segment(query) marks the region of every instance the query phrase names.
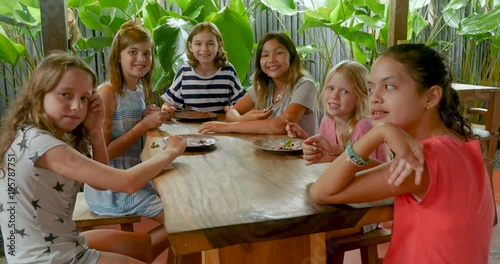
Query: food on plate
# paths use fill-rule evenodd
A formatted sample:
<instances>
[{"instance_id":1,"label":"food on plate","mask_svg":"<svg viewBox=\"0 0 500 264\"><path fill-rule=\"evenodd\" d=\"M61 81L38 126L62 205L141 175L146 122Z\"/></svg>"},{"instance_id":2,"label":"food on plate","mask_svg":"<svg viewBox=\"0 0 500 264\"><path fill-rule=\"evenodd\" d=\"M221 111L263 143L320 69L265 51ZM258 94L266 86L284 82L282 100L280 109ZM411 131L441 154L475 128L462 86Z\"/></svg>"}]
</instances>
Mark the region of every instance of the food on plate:
<instances>
[{"instance_id":1,"label":"food on plate","mask_svg":"<svg viewBox=\"0 0 500 264\"><path fill-rule=\"evenodd\" d=\"M186 145L192 147L197 146L202 146L206 144L208 142L204 139L192 138L187 138L186 143L188 144Z\"/></svg>"},{"instance_id":2,"label":"food on plate","mask_svg":"<svg viewBox=\"0 0 500 264\"><path fill-rule=\"evenodd\" d=\"M296 150L300 149L301 146L293 140L288 140L276 148L276 150Z\"/></svg>"},{"instance_id":3,"label":"food on plate","mask_svg":"<svg viewBox=\"0 0 500 264\"><path fill-rule=\"evenodd\" d=\"M219 141L214 137L209 136L194 134L186 134L182 135L179 136L182 136L186 141L186 147L187 149L194 148L202 148L209 147L214 145ZM161 140L165 143L169 142L168 141L168 137L166 137Z\"/></svg>"}]
</instances>

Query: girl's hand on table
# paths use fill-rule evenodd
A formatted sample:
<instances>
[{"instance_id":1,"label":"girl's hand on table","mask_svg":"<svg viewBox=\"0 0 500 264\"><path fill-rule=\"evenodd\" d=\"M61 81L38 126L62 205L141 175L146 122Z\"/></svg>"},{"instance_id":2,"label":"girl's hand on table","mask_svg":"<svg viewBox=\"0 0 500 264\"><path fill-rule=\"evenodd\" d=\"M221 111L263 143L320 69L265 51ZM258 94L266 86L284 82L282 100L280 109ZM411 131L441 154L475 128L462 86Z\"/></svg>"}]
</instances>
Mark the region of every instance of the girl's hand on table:
<instances>
[{"instance_id":1,"label":"girl's hand on table","mask_svg":"<svg viewBox=\"0 0 500 264\"><path fill-rule=\"evenodd\" d=\"M308 138L309 136L301 127L301 126L296 123L290 122L291 123L287 123L286 127L287 135L290 137L303 139L304 140Z\"/></svg>"},{"instance_id":2,"label":"girl's hand on table","mask_svg":"<svg viewBox=\"0 0 500 264\"><path fill-rule=\"evenodd\" d=\"M173 152L173 154L177 157L184 153L186 146L186 141L183 137L176 135L171 135L166 142L164 149L164 151L168 151Z\"/></svg>"},{"instance_id":3,"label":"girl's hand on table","mask_svg":"<svg viewBox=\"0 0 500 264\"><path fill-rule=\"evenodd\" d=\"M332 145L322 136L318 134L310 137L303 141L302 147L303 149L303 158L305 161L306 165L309 165L322 162L331 161L336 157L326 155L325 152L330 153L334 153L334 149Z\"/></svg>"},{"instance_id":4,"label":"girl's hand on table","mask_svg":"<svg viewBox=\"0 0 500 264\"><path fill-rule=\"evenodd\" d=\"M419 141L413 138L400 128L389 124L384 124L384 141L387 145L394 153L395 157L391 162L390 170L391 174L388 180L389 183L398 186L408 177L415 172L415 184L418 185L421 183L425 160L424 159L423 148Z\"/></svg>"},{"instance_id":5,"label":"girl's hand on table","mask_svg":"<svg viewBox=\"0 0 500 264\"><path fill-rule=\"evenodd\" d=\"M175 106L169 105L165 103L164 103L161 108L161 111L167 112L169 116L167 119L168 121L172 116L173 118L175 116L175 112L176 110Z\"/></svg>"},{"instance_id":6,"label":"girl's hand on table","mask_svg":"<svg viewBox=\"0 0 500 264\"><path fill-rule=\"evenodd\" d=\"M212 132L225 132L224 129L228 124L228 123L217 121L212 121L208 122L202 123L198 129L198 132L204 134Z\"/></svg>"},{"instance_id":7,"label":"girl's hand on table","mask_svg":"<svg viewBox=\"0 0 500 264\"><path fill-rule=\"evenodd\" d=\"M224 111L226 114L229 110L234 109L234 106L233 105L229 105L224 107Z\"/></svg>"},{"instance_id":8,"label":"girl's hand on table","mask_svg":"<svg viewBox=\"0 0 500 264\"><path fill-rule=\"evenodd\" d=\"M168 121L169 116L168 112L164 111L157 111L147 115L141 120L141 124L143 124L148 130L160 127L167 119Z\"/></svg>"},{"instance_id":9,"label":"girl's hand on table","mask_svg":"<svg viewBox=\"0 0 500 264\"><path fill-rule=\"evenodd\" d=\"M241 121L246 121L261 120L269 118L273 112L273 110L257 110L253 109L241 116Z\"/></svg>"},{"instance_id":10,"label":"girl's hand on table","mask_svg":"<svg viewBox=\"0 0 500 264\"><path fill-rule=\"evenodd\" d=\"M162 111L160 110L162 109L154 104L152 104L148 106L147 106L143 112L143 117L147 116L147 115L158 111Z\"/></svg>"}]
</instances>

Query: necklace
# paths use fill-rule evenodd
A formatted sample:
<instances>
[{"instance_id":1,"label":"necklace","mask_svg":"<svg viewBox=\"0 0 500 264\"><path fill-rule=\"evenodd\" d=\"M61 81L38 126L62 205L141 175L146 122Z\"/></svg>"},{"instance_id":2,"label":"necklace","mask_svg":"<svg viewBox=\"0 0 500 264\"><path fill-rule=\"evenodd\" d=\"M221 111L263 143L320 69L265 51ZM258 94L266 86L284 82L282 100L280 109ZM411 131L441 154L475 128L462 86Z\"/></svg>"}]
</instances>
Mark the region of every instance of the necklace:
<instances>
[{"instance_id":1,"label":"necklace","mask_svg":"<svg viewBox=\"0 0 500 264\"><path fill-rule=\"evenodd\" d=\"M273 103L275 104L282 99L284 93L287 89L287 85L286 84L282 86L285 88L282 88L280 93L277 95L275 99L273 97ZM277 90L276 88L275 90Z\"/></svg>"}]
</instances>

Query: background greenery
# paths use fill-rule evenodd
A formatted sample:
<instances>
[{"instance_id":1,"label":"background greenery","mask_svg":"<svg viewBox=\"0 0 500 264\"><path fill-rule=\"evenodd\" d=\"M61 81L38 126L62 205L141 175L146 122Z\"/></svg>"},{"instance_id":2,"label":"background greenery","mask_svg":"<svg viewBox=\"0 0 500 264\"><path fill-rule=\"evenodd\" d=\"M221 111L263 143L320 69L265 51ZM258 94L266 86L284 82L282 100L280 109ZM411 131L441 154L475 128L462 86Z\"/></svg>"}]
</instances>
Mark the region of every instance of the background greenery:
<instances>
[{"instance_id":1,"label":"background greenery","mask_svg":"<svg viewBox=\"0 0 500 264\"><path fill-rule=\"evenodd\" d=\"M164 1L142 0L67 0L67 4L75 19L70 26L72 50L91 62L100 54L106 54L113 37L122 23L133 18L140 18L152 33L156 44L157 65L154 76L154 87L161 89L169 86L177 69L186 62L185 45L190 29L200 21L211 21L218 26L222 34L230 62L234 65L242 82L248 87L252 71L252 57L255 44L264 32L257 33L256 25L260 23L277 23L276 28L287 32L292 36L302 36L305 44L298 47L299 51L306 60L309 67L319 64L321 70L314 75L320 85L327 70L340 59L356 59L369 67L373 61L387 45L388 15L388 6L376 0L304 0L300 1L288 0L170 0ZM500 86L500 27L500 0L460 0L445 1L411 0L408 21L408 42L424 42L450 55L454 65L459 82L495 86ZM19 88L42 57L39 38L41 26L39 0L0 0L0 60L3 64L4 90L0 89L0 97L5 103L0 103L0 111ZM272 19L259 21L261 12L271 15ZM84 29L94 34L81 36L77 33ZM105 60L94 66L106 68ZM287 23L290 19L298 21L294 24ZM449 32L443 39L443 32ZM456 51L458 45L462 50Z\"/></svg>"}]
</instances>

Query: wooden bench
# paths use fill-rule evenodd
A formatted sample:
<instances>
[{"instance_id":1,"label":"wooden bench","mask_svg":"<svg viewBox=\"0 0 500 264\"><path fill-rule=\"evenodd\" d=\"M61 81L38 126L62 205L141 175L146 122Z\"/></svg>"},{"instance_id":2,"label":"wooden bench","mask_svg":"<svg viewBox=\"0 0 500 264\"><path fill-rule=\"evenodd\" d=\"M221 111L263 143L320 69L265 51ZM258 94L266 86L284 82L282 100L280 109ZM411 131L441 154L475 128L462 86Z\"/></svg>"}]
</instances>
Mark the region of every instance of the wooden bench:
<instances>
[{"instance_id":1,"label":"wooden bench","mask_svg":"<svg viewBox=\"0 0 500 264\"><path fill-rule=\"evenodd\" d=\"M376 264L379 260L377 246L379 244L390 242L391 236L391 230L383 229L377 229L364 234L345 236L347 237L334 238L326 241L329 254L327 256L327 263L332 264L341 264L344 260L344 252L360 248L361 259L361 263L366 264Z\"/></svg>"},{"instance_id":2,"label":"wooden bench","mask_svg":"<svg viewBox=\"0 0 500 264\"><path fill-rule=\"evenodd\" d=\"M106 225L120 224L121 230L133 232L134 230L133 223L137 223L141 221L141 216L104 216L93 213L87 204L83 192L79 192L77 195L77 198L73 215L73 220L75 221L77 229L81 232L94 229L95 226Z\"/></svg>"}]
</instances>

